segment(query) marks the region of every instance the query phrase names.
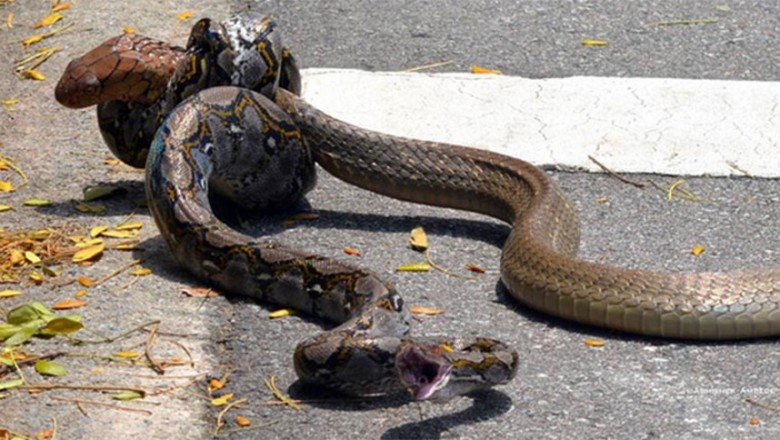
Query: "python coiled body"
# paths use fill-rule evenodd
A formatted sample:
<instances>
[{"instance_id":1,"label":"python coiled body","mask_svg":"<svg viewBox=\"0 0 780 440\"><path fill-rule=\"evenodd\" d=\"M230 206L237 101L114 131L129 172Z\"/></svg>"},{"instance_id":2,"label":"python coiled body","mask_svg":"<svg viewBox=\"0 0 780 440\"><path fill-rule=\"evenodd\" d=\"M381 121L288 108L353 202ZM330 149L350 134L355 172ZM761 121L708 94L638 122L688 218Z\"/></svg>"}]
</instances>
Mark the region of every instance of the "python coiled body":
<instances>
[{"instance_id":1,"label":"python coiled body","mask_svg":"<svg viewBox=\"0 0 780 440\"><path fill-rule=\"evenodd\" d=\"M780 267L725 273L678 274L629 270L577 260L579 224L577 215L556 185L539 168L520 160L470 148L401 138L364 130L329 117L296 96L297 71L289 51L280 46L276 26L270 19L240 14L215 31L207 20L195 26L186 53L173 56L180 61L161 99L144 105L156 108L153 118L160 127L149 146L140 146L129 155L135 162L149 150L146 166L148 203L159 229L179 262L198 276L226 290L293 307L343 324L300 343L294 356L296 371L302 379L355 394L381 393L407 387L419 398L444 399L473 390L506 382L516 375L518 354L502 343L488 339L417 339L409 336L409 314L395 288L371 273L351 265L287 248L273 241L246 236L222 224L210 210L209 191L253 208L272 209L291 204L314 183L312 158L335 176L367 189L404 200L483 213L513 224L502 253L501 278L514 298L538 310L578 322L646 335L698 339L734 339L780 335ZM247 50L257 50L277 75L242 75L238 60L248 59ZM70 71L89 70L79 58L71 63L58 88L57 98L67 105L79 100L68 98L79 87ZM138 55L111 45L100 46L83 59ZM122 120L110 119L102 128L122 132ZM204 60L205 70L187 69L193 60ZM244 88L217 87L222 80ZM267 79L256 84L244 82L247 77ZM101 71L96 78L112 77Z\"/></svg>"}]
</instances>

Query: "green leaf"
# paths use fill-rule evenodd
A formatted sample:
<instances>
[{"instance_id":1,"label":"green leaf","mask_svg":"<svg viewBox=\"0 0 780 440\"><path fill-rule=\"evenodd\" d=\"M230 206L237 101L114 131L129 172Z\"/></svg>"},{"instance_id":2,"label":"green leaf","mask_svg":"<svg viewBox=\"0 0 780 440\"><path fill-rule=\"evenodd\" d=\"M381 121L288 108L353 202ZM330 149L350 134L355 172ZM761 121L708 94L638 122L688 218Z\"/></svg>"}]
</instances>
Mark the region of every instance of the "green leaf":
<instances>
[{"instance_id":1,"label":"green leaf","mask_svg":"<svg viewBox=\"0 0 780 440\"><path fill-rule=\"evenodd\" d=\"M137 399L145 397L143 395L135 391L125 391L115 394L113 397L114 400L128 401Z\"/></svg>"},{"instance_id":2,"label":"green leaf","mask_svg":"<svg viewBox=\"0 0 780 440\"><path fill-rule=\"evenodd\" d=\"M17 379L8 381L2 382L0 382L0 390L4 390L17 387L24 385L24 380L22 379Z\"/></svg>"},{"instance_id":3,"label":"green leaf","mask_svg":"<svg viewBox=\"0 0 780 440\"><path fill-rule=\"evenodd\" d=\"M58 317L51 319L48 323L40 329L42 334L47 335L58 335L74 333L82 329L84 326L81 321L81 317L78 315L70 315L66 316Z\"/></svg>"},{"instance_id":4,"label":"green leaf","mask_svg":"<svg viewBox=\"0 0 780 440\"><path fill-rule=\"evenodd\" d=\"M3 364L10 367L14 367L15 364L14 363L10 358L4 357L0 357L0 364Z\"/></svg>"},{"instance_id":5,"label":"green leaf","mask_svg":"<svg viewBox=\"0 0 780 440\"><path fill-rule=\"evenodd\" d=\"M38 320L46 320L55 315L40 302L31 302L33 303L24 304L15 308L8 312L6 321L10 324L23 325Z\"/></svg>"},{"instance_id":6,"label":"green leaf","mask_svg":"<svg viewBox=\"0 0 780 440\"><path fill-rule=\"evenodd\" d=\"M22 326L19 331L18 331L4 341L6 347L21 345L32 337L38 330L40 323L32 322L34 323L29 323Z\"/></svg>"},{"instance_id":7,"label":"green leaf","mask_svg":"<svg viewBox=\"0 0 780 440\"><path fill-rule=\"evenodd\" d=\"M12 335L20 330L20 327L16 325L4 323L0 323L0 342L6 339Z\"/></svg>"},{"instance_id":8,"label":"green leaf","mask_svg":"<svg viewBox=\"0 0 780 440\"><path fill-rule=\"evenodd\" d=\"M43 375L60 377L66 375L67 371L65 367L61 364L57 362L53 361L45 360L38 360L35 364L35 369L39 374Z\"/></svg>"}]
</instances>

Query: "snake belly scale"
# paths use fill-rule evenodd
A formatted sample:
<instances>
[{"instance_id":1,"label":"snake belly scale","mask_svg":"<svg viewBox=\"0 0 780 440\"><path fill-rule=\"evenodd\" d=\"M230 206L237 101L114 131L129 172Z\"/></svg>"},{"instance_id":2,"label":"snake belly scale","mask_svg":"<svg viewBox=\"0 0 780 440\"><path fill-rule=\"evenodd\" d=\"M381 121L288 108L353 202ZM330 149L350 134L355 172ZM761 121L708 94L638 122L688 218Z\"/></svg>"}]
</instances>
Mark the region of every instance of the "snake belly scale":
<instances>
[{"instance_id":1,"label":"snake belly scale","mask_svg":"<svg viewBox=\"0 0 780 440\"><path fill-rule=\"evenodd\" d=\"M294 307L341 324L300 343L293 358L300 378L353 394L384 393L407 387L420 399L442 399L509 381L516 375L518 354L503 343L485 338L411 338L408 311L396 289L367 270L286 247L274 241L247 236L221 223L210 210L209 194L215 194L252 208L280 209L303 195L314 183L313 160L335 176L366 189L408 201L479 212L513 224L502 253L501 278L513 297L532 308L574 321L646 335L700 339L732 339L780 335L780 266L744 272L682 274L630 270L578 260L579 226L578 216L555 183L541 169L521 160L465 147L400 138L358 128L330 117L298 98L299 78L292 54L280 45L275 22L245 13L224 22L218 30L207 20L196 24L186 50L169 48L176 68L164 92L141 91L142 97L128 97L101 91L99 85L113 76L95 59L145 58L134 49L107 43L71 63L56 89L59 101L74 108L93 104L119 108L136 118L149 117L160 127L150 143L130 146L114 134L127 130L127 123L148 124L148 120L123 121L116 112L105 114L100 126L117 145L111 150L131 151L122 158L133 164L147 156L147 195L154 220L178 261L196 275L226 290ZM85 86L78 83L84 77L99 78L90 99L75 98ZM199 74L185 75L188 59L209 60ZM254 61L269 57L273 59L256 68Z\"/></svg>"}]
</instances>

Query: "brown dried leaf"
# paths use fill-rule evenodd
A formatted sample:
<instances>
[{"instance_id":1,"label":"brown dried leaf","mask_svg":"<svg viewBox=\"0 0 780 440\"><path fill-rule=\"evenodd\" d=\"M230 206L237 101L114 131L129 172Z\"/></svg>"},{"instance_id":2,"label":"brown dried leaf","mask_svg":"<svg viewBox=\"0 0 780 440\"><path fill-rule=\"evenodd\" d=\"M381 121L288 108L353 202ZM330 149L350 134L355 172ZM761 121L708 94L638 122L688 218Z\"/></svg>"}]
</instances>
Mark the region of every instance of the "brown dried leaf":
<instances>
[{"instance_id":1,"label":"brown dried leaf","mask_svg":"<svg viewBox=\"0 0 780 440\"><path fill-rule=\"evenodd\" d=\"M352 248L344 248L343 251L346 255L361 256L362 254L363 253L359 250Z\"/></svg>"},{"instance_id":2,"label":"brown dried leaf","mask_svg":"<svg viewBox=\"0 0 780 440\"><path fill-rule=\"evenodd\" d=\"M478 273L485 273L486 271L485 269L479 266L472 264L467 264L467 269L473 272Z\"/></svg>"},{"instance_id":3,"label":"brown dried leaf","mask_svg":"<svg viewBox=\"0 0 780 440\"><path fill-rule=\"evenodd\" d=\"M218 297L219 295L218 293L210 288L200 287L191 287L189 288L185 288L181 290L181 293L191 297L208 297L206 298L214 297Z\"/></svg>"},{"instance_id":4,"label":"brown dried leaf","mask_svg":"<svg viewBox=\"0 0 780 440\"><path fill-rule=\"evenodd\" d=\"M65 310L84 307L87 303L86 301L75 299L67 299L58 302L52 306L52 310Z\"/></svg>"},{"instance_id":5,"label":"brown dried leaf","mask_svg":"<svg viewBox=\"0 0 780 440\"><path fill-rule=\"evenodd\" d=\"M411 306L409 309L411 313L421 315L436 315L444 313L444 309L434 307L424 306Z\"/></svg>"}]
</instances>

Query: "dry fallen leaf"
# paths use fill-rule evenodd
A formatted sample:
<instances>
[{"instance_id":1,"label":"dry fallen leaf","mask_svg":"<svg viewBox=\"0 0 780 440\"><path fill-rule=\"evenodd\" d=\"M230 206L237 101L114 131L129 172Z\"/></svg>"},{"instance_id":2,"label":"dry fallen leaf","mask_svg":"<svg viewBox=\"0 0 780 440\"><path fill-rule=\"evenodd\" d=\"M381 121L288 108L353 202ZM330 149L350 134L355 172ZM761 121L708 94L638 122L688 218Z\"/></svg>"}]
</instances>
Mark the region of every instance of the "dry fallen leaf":
<instances>
[{"instance_id":1,"label":"dry fallen leaf","mask_svg":"<svg viewBox=\"0 0 780 440\"><path fill-rule=\"evenodd\" d=\"M423 252L427 250L429 245L427 235L424 230L423 226L418 226L413 229L410 234L409 243L412 248L417 251Z\"/></svg>"},{"instance_id":2,"label":"dry fallen leaf","mask_svg":"<svg viewBox=\"0 0 780 440\"><path fill-rule=\"evenodd\" d=\"M298 312L297 311L293 309L285 308L286 309L281 309L273 311L269 313L269 318L273 319L291 316L296 314Z\"/></svg>"},{"instance_id":3,"label":"dry fallen leaf","mask_svg":"<svg viewBox=\"0 0 780 440\"><path fill-rule=\"evenodd\" d=\"M700 255L705 251L705 247L699 243L692 248L691 253L692 254L695 256L699 256Z\"/></svg>"},{"instance_id":4,"label":"dry fallen leaf","mask_svg":"<svg viewBox=\"0 0 780 440\"><path fill-rule=\"evenodd\" d=\"M185 288L180 291L187 296L194 297L216 297L220 295L217 292L210 288L200 287L193 287L189 288Z\"/></svg>"},{"instance_id":5,"label":"dry fallen leaf","mask_svg":"<svg viewBox=\"0 0 780 440\"><path fill-rule=\"evenodd\" d=\"M86 288L92 287L95 283L91 278L84 276L82 276L78 278L78 283L84 287L88 287Z\"/></svg>"},{"instance_id":6,"label":"dry fallen leaf","mask_svg":"<svg viewBox=\"0 0 780 440\"><path fill-rule=\"evenodd\" d=\"M75 263L83 262L94 258L102 254L105 248L105 244L101 242L101 243L89 246L79 250L73 255L72 260Z\"/></svg>"},{"instance_id":7,"label":"dry fallen leaf","mask_svg":"<svg viewBox=\"0 0 780 440\"><path fill-rule=\"evenodd\" d=\"M475 273L485 273L486 271L485 269L479 266L472 264L467 264L466 268L471 271Z\"/></svg>"},{"instance_id":8,"label":"dry fallen leaf","mask_svg":"<svg viewBox=\"0 0 780 440\"><path fill-rule=\"evenodd\" d=\"M604 341L596 339L586 339L583 341L585 345L592 347L602 347L605 345Z\"/></svg>"},{"instance_id":9,"label":"dry fallen leaf","mask_svg":"<svg viewBox=\"0 0 780 440\"><path fill-rule=\"evenodd\" d=\"M444 309L434 307L424 306L411 306L409 310L411 313L421 315L436 315L444 313Z\"/></svg>"},{"instance_id":10,"label":"dry fallen leaf","mask_svg":"<svg viewBox=\"0 0 780 440\"><path fill-rule=\"evenodd\" d=\"M152 270L148 268L138 268L133 270L129 273L132 275L139 276L146 276L152 273Z\"/></svg>"},{"instance_id":11,"label":"dry fallen leaf","mask_svg":"<svg viewBox=\"0 0 780 440\"><path fill-rule=\"evenodd\" d=\"M184 21L190 18L195 14L193 13L195 12L187 10L189 11L184 11L180 13L176 16L180 21Z\"/></svg>"},{"instance_id":12,"label":"dry fallen leaf","mask_svg":"<svg viewBox=\"0 0 780 440\"><path fill-rule=\"evenodd\" d=\"M412 272L426 272L431 269L431 265L427 262L420 262L414 263L406 264L396 267L395 271Z\"/></svg>"},{"instance_id":13,"label":"dry fallen leaf","mask_svg":"<svg viewBox=\"0 0 780 440\"><path fill-rule=\"evenodd\" d=\"M34 25L34 28L39 28L43 27L50 26L60 20L65 16L58 12L54 12L42 19Z\"/></svg>"},{"instance_id":14,"label":"dry fallen leaf","mask_svg":"<svg viewBox=\"0 0 780 440\"><path fill-rule=\"evenodd\" d=\"M209 391L215 391L224 388L225 384L224 382L218 379L211 379L209 382Z\"/></svg>"},{"instance_id":15,"label":"dry fallen leaf","mask_svg":"<svg viewBox=\"0 0 780 440\"><path fill-rule=\"evenodd\" d=\"M476 65L472 65L470 69L471 73L476 74L497 74L499 75L503 73L500 70L488 68Z\"/></svg>"},{"instance_id":16,"label":"dry fallen leaf","mask_svg":"<svg viewBox=\"0 0 780 440\"><path fill-rule=\"evenodd\" d=\"M75 299L67 299L58 302L52 306L52 310L65 310L84 307L87 303L86 301Z\"/></svg>"},{"instance_id":17,"label":"dry fallen leaf","mask_svg":"<svg viewBox=\"0 0 780 440\"><path fill-rule=\"evenodd\" d=\"M235 420L237 425L241 426L242 427L246 427L251 425L251 421L247 418L242 416L236 416Z\"/></svg>"},{"instance_id":18,"label":"dry fallen leaf","mask_svg":"<svg viewBox=\"0 0 780 440\"><path fill-rule=\"evenodd\" d=\"M135 351L131 351L127 350L129 351L122 351L116 352L112 355L119 358L137 358L141 356L141 353Z\"/></svg>"},{"instance_id":19,"label":"dry fallen leaf","mask_svg":"<svg viewBox=\"0 0 780 440\"><path fill-rule=\"evenodd\" d=\"M362 255L361 251L358 250L353 248L344 248L343 251L346 255L360 256Z\"/></svg>"},{"instance_id":20,"label":"dry fallen leaf","mask_svg":"<svg viewBox=\"0 0 780 440\"><path fill-rule=\"evenodd\" d=\"M234 394L232 393L228 393L216 398L215 398L211 400L212 405L217 406L221 406L225 405L233 398Z\"/></svg>"},{"instance_id":21,"label":"dry fallen leaf","mask_svg":"<svg viewBox=\"0 0 780 440\"><path fill-rule=\"evenodd\" d=\"M580 43L584 46L595 46L597 47L602 46L606 46L609 44L608 41L604 40L594 39L583 39Z\"/></svg>"},{"instance_id":22,"label":"dry fallen leaf","mask_svg":"<svg viewBox=\"0 0 780 440\"><path fill-rule=\"evenodd\" d=\"M1 291L0 292L0 298L6 298L18 296L22 294L23 293L22 291L14 290L3 290Z\"/></svg>"},{"instance_id":23,"label":"dry fallen leaf","mask_svg":"<svg viewBox=\"0 0 780 440\"><path fill-rule=\"evenodd\" d=\"M63 3L59 3L55 5L52 6L51 11L53 12L57 12L69 9L71 8L71 3L69 2L65 2Z\"/></svg>"}]
</instances>

